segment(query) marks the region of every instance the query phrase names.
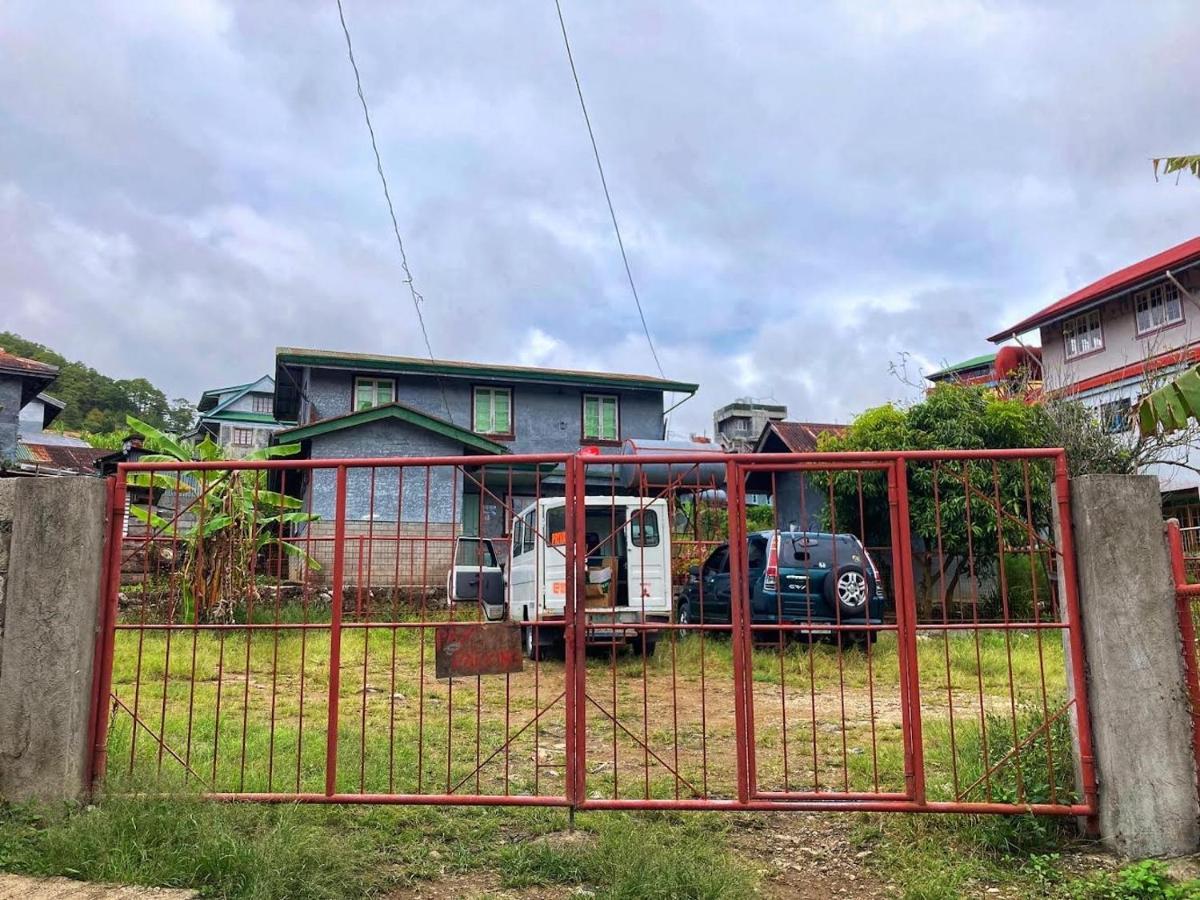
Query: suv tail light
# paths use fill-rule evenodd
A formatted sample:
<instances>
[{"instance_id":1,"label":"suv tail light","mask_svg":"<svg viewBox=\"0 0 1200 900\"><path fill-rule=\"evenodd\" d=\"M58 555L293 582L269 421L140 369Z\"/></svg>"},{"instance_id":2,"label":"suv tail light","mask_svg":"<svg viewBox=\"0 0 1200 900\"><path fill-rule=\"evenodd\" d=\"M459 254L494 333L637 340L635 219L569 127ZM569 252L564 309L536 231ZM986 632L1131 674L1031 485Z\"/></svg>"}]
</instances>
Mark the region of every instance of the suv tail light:
<instances>
[{"instance_id":1,"label":"suv tail light","mask_svg":"<svg viewBox=\"0 0 1200 900\"><path fill-rule=\"evenodd\" d=\"M764 582L764 591L774 591L777 589L778 577L778 547L779 539L777 534L772 539L765 571Z\"/></svg>"},{"instance_id":2,"label":"suv tail light","mask_svg":"<svg viewBox=\"0 0 1200 900\"><path fill-rule=\"evenodd\" d=\"M882 594L882 580L881 582L879 571L873 559L864 547L864 555L871 570L876 587L877 592Z\"/></svg>"}]
</instances>

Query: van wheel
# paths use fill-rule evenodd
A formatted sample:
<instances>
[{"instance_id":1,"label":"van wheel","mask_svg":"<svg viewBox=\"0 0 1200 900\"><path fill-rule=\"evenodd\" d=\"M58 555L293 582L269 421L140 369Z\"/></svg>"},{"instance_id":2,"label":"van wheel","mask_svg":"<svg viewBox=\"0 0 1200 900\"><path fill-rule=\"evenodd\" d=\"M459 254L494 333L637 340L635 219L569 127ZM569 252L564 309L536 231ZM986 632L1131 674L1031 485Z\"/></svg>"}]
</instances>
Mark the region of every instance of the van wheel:
<instances>
[{"instance_id":1,"label":"van wheel","mask_svg":"<svg viewBox=\"0 0 1200 900\"><path fill-rule=\"evenodd\" d=\"M640 648L639 653L647 658L652 657L655 653L658 640L657 636L649 637L643 634L640 638L635 638L633 645L636 648Z\"/></svg>"},{"instance_id":2,"label":"van wheel","mask_svg":"<svg viewBox=\"0 0 1200 900\"><path fill-rule=\"evenodd\" d=\"M534 628L528 624L522 627L522 647L525 658L530 660L537 661L542 658L542 652L536 637Z\"/></svg>"}]
</instances>

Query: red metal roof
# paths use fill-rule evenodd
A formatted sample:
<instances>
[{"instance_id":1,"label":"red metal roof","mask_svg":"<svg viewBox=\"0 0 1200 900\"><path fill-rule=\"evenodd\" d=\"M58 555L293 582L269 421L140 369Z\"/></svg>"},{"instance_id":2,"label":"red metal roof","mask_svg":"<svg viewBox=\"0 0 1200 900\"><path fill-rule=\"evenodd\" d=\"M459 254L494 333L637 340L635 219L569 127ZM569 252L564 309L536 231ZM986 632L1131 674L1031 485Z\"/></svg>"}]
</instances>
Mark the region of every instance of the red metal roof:
<instances>
[{"instance_id":1,"label":"red metal roof","mask_svg":"<svg viewBox=\"0 0 1200 900\"><path fill-rule=\"evenodd\" d=\"M818 423L783 421L773 421L768 423L759 442L760 449L767 433L774 432L791 452L814 452L817 448L817 440L820 434L827 432L840 435L845 431L847 426L828 423Z\"/></svg>"},{"instance_id":2,"label":"red metal roof","mask_svg":"<svg viewBox=\"0 0 1200 900\"><path fill-rule=\"evenodd\" d=\"M1055 320L1106 295L1132 286L1156 275L1169 268L1200 260L1200 237L1196 237L1110 274L1081 289L1074 292L1010 327L988 338L992 342L1000 342Z\"/></svg>"},{"instance_id":3,"label":"red metal roof","mask_svg":"<svg viewBox=\"0 0 1200 900\"><path fill-rule=\"evenodd\" d=\"M6 351L0 346L0 369L44 376L56 376L58 372L58 367L18 356Z\"/></svg>"}]
</instances>

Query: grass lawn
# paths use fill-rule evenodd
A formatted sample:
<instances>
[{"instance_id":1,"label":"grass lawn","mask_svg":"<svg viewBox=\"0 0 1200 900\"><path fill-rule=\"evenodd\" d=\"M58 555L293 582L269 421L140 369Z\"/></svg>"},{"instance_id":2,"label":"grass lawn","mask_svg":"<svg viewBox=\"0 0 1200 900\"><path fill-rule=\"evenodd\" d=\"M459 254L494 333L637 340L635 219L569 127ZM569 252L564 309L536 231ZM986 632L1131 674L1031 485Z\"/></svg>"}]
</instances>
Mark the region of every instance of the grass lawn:
<instances>
[{"instance_id":1,"label":"grass lawn","mask_svg":"<svg viewBox=\"0 0 1200 900\"><path fill-rule=\"evenodd\" d=\"M198 889L207 897L392 897L427 889L437 896L567 896L580 889L604 897L865 896L949 897L980 896L1113 897L1169 896L1167 875L1155 868L1116 874L1071 837L1071 822L1058 818L804 813L579 813L572 833L562 809L267 805L205 802L199 790L324 791L330 645L327 631L230 632L118 632L113 691L145 724L135 729L128 711L117 709L110 734L107 796L83 811L0 808L0 870ZM432 633L374 627L344 631L339 691L337 788L345 792L469 793L562 795L564 750L563 666L552 661L506 676L439 681L432 676ZM1069 802L1073 788L1065 719L1043 733L1035 730L1064 700L1063 652L1057 633L924 635L918 647L926 774L931 799L1051 799ZM629 654L588 658L588 797L733 796L732 656L729 641L691 636L661 646L652 660ZM754 650L755 749L761 789L902 790L904 767L895 638L885 634L869 655L824 644ZM1126 882L1159 885L1160 893L1128 893ZM992 768L1014 744L1025 746L1015 761Z\"/></svg>"}]
</instances>

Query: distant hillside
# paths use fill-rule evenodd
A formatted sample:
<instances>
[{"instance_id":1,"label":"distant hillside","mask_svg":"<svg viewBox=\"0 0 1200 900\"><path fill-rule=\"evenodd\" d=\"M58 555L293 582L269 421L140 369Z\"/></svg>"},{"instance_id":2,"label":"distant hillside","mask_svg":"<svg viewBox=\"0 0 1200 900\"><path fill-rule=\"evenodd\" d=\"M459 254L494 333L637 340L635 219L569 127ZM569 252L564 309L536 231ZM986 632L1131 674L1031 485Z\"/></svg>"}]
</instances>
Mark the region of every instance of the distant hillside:
<instances>
[{"instance_id":1,"label":"distant hillside","mask_svg":"<svg viewBox=\"0 0 1200 900\"><path fill-rule=\"evenodd\" d=\"M164 393L144 378L117 380L102 374L81 362L69 361L52 349L9 332L0 332L0 347L13 354L58 366L61 372L47 392L65 403L66 407L56 420L54 428L83 432L85 437L126 430L126 415L131 414L167 431L178 433L190 430L194 421L194 408L184 397L169 402ZM96 443L108 444L110 440Z\"/></svg>"}]
</instances>

